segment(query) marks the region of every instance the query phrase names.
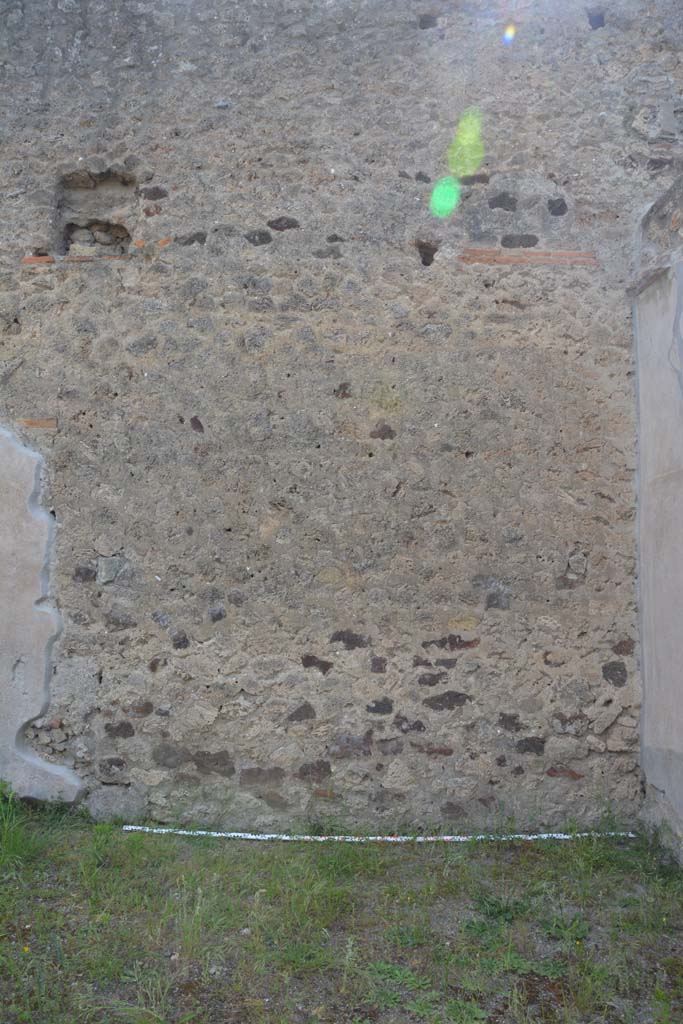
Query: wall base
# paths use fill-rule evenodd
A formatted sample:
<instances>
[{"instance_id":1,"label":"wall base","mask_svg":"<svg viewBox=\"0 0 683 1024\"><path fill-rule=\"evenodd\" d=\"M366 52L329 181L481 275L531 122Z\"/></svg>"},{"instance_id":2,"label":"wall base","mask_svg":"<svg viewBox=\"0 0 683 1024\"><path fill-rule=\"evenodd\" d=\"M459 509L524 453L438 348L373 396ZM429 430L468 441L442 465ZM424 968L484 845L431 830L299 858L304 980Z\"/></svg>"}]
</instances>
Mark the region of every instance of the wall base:
<instances>
[{"instance_id":1,"label":"wall base","mask_svg":"<svg viewBox=\"0 0 683 1024\"><path fill-rule=\"evenodd\" d=\"M648 784L646 788L646 794L640 817L642 821L646 826L657 829L660 840L665 847L671 851L679 862L683 865L683 819L676 811L668 799L665 793Z\"/></svg>"}]
</instances>

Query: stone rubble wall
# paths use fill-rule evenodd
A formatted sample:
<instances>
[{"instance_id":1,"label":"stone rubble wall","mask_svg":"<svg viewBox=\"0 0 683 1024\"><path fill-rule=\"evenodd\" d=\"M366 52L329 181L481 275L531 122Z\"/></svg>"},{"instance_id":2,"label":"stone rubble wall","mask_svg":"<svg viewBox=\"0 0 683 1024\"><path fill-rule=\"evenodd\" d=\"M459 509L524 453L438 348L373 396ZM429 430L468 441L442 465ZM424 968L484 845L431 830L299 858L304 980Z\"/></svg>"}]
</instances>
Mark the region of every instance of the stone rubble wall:
<instances>
[{"instance_id":1,"label":"stone rubble wall","mask_svg":"<svg viewBox=\"0 0 683 1024\"><path fill-rule=\"evenodd\" d=\"M462 829L512 820L520 827L635 818L641 798L635 516L636 421L629 284L636 224L683 168L683 33L677 1L614 0L597 28L580 3L519 2L515 43L502 44L509 4L346 1L304 5L292 2L52 0L8 5L1 58L7 106L0 157L0 422L44 456L43 500L57 527L49 590L64 623L54 651L48 711L18 726L36 754L79 775L92 813L273 829L304 821ZM482 113L486 157L451 219L434 220L427 205L460 115L475 104ZM12 707L10 680L1 679L0 701Z\"/></svg>"}]
</instances>

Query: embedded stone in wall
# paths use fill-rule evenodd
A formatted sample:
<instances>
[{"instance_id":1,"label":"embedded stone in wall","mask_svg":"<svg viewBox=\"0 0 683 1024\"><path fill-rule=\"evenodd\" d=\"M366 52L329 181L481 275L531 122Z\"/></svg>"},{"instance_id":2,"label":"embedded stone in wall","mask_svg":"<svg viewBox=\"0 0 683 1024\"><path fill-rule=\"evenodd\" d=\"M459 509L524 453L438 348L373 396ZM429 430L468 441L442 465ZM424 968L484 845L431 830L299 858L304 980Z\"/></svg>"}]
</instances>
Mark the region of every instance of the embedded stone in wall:
<instances>
[{"instance_id":1,"label":"embedded stone in wall","mask_svg":"<svg viewBox=\"0 0 683 1024\"><path fill-rule=\"evenodd\" d=\"M129 226L136 217L136 200L167 197L167 191L158 187L142 189L137 197L134 188L134 178L130 173L114 168L105 168L98 166L63 174L58 187L57 204L61 233L61 248L72 255L119 254L127 252L131 241ZM153 211L149 204L142 207L146 217L162 211L156 203Z\"/></svg>"},{"instance_id":2,"label":"embedded stone in wall","mask_svg":"<svg viewBox=\"0 0 683 1024\"><path fill-rule=\"evenodd\" d=\"M38 504L42 458L23 445L7 431L0 429L0 776L20 796L73 802L81 790L81 784L76 775L67 768L43 761L25 743L23 736L24 726L44 713L47 707L51 649L60 629L60 618L47 601L47 565L53 530L51 517Z\"/></svg>"}]
</instances>

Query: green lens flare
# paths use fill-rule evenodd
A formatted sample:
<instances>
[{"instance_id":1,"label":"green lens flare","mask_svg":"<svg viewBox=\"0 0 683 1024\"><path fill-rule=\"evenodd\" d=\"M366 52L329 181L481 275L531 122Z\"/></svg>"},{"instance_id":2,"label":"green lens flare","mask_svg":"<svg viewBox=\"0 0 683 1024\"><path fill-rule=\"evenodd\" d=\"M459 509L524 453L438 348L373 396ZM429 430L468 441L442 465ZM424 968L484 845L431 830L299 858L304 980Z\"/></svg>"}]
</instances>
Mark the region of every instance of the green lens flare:
<instances>
[{"instance_id":1,"label":"green lens flare","mask_svg":"<svg viewBox=\"0 0 683 1024\"><path fill-rule=\"evenodd\" d=\"M446 218L452 214L460 201L461 187L458 178L475 174L483 162L484 156L484 146L481 135L481 113L475 108L470 108L463 113L458 124L454 139L447 151L447 159L450 175L440 178L435 184L430 197L430 211L437 218Z\"/></svg>"},{"instance_id":2,"label":"green lens flare","mask_svg":"<svg viewBox=\"0 0 683 1024\"><path fill-rule=\"evenodd\" d=\"M447 151L447 160L449 169L454 176L461 177L474 174L480 167L484 157L484 146L481 137L481 116L479 112L473 109L465 112L459 122L454 139Z\"/></svg>"},{"instance_id":3,"label":"green lens flare","mask_svg":"<svg viewBox=\"0 0 683 1024\"><path fill-rule=\"evenodd\" d=\"M435 217L442 218L448 217L455 209L459 203L461 190L459 182L453 177L447 176L438 180L435 184L430 197L430 211Z\"/></svg>"}]
</instances>

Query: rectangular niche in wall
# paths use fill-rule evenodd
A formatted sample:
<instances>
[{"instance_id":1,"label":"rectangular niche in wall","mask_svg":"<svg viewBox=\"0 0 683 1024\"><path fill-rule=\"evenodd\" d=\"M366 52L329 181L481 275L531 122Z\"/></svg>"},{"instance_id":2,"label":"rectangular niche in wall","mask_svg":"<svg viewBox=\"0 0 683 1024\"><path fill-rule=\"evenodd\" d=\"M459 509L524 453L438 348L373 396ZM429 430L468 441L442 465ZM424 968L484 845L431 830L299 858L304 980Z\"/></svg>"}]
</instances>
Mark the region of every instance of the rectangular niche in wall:
<instances>
[{"instance_id":1,"label":"rectangular niche in wall","mask_svg":"<svg viewBox=\"0 0 683 1024\"><path fill-rule=\"evenodd\" d=\"M63 176L59 184L58 205L61 249L74 255L121 254L127 251L131 241L130 229L136 212L135 182L133 176L110 170L97 174L86 171L77 171Z\"/></svg>"}]
</instances>

